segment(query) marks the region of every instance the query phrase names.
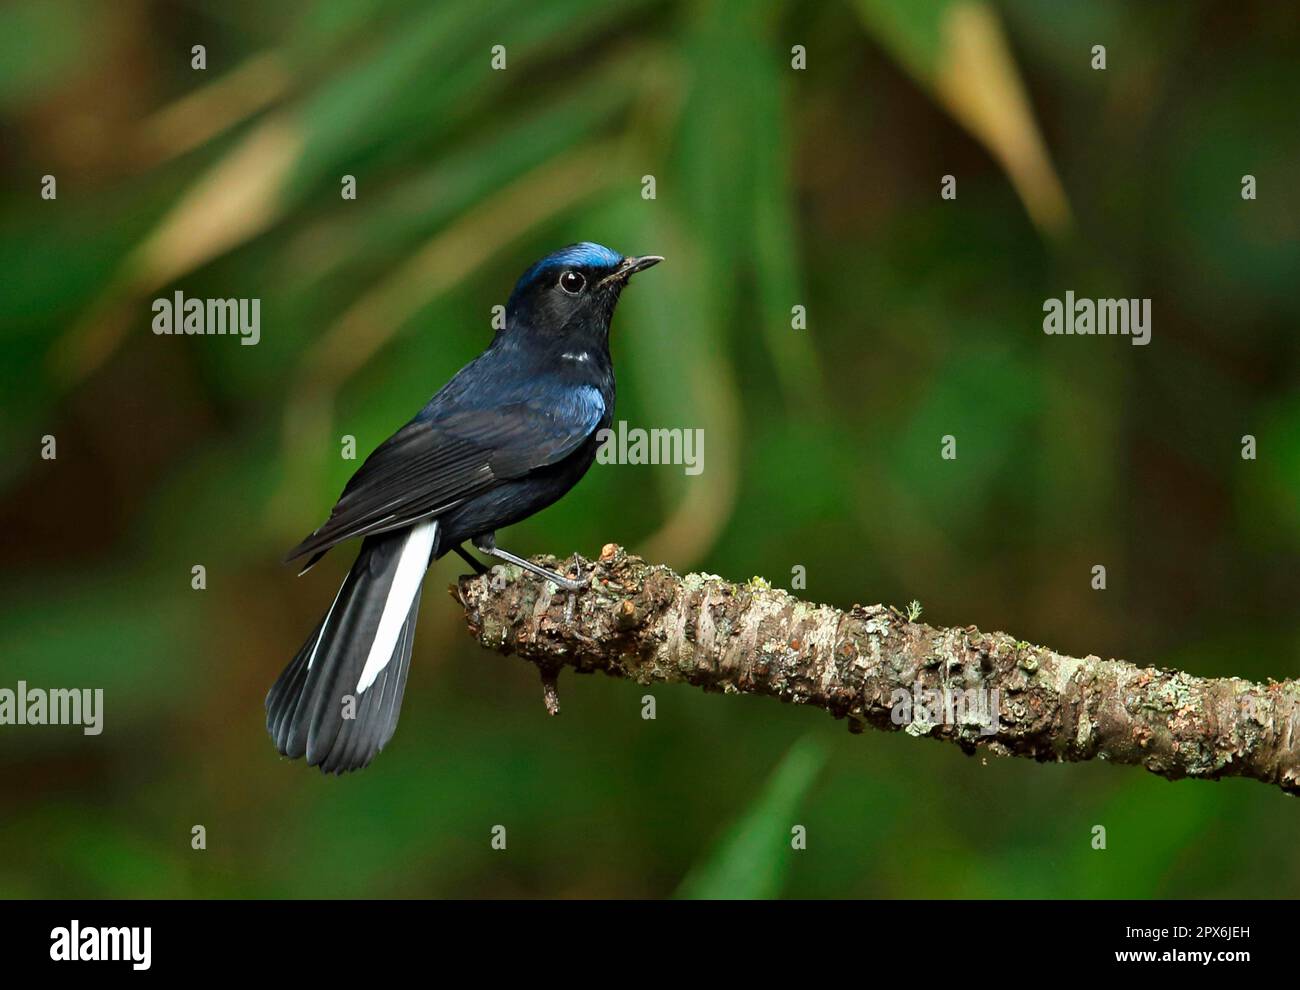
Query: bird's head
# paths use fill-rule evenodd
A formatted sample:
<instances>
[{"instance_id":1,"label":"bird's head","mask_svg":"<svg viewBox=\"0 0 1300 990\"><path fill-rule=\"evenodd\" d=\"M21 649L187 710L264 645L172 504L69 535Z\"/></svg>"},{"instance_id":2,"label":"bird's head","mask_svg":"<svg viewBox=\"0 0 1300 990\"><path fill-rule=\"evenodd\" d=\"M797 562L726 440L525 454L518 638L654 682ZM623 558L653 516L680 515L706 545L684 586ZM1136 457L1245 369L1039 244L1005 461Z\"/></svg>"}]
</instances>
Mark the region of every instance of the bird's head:
<instances>
[{"instance_id":1,"label":"bird's head","mask_svg":"<svg viewBox=\"0 0 1300 990\"><path fill-rule=\"evenodd\" d=\"M584 332L607 333L613 311L622 290L632 275L664 260L658 256L625 257L599 244L584 242L565 247L543 258L528 269L518 281L507 304L507 326L522 322L535 332L563 334Z\"/></svg>"}]
</instances>

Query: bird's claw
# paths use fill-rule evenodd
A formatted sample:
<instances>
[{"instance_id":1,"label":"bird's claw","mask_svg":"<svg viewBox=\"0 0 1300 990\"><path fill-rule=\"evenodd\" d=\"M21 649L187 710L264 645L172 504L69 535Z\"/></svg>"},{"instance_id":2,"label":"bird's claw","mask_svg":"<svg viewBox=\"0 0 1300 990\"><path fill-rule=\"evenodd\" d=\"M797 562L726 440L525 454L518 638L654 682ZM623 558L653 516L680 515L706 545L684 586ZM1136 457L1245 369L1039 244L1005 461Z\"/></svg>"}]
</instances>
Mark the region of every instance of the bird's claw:
<instances>
[{"instance_id":1,"label":"bird's claw","mask_svg":"<svg viewBox=\"0 0 1300 990\"><path fill-rule=\"evenodd\" d=\"M570 592L574 592L582 590L587 587L587 582L579 569L577 577L573 578L568 578L561 575L557 574L551 579L556 583L559 588Z\"/></svg>"}]
</instances>

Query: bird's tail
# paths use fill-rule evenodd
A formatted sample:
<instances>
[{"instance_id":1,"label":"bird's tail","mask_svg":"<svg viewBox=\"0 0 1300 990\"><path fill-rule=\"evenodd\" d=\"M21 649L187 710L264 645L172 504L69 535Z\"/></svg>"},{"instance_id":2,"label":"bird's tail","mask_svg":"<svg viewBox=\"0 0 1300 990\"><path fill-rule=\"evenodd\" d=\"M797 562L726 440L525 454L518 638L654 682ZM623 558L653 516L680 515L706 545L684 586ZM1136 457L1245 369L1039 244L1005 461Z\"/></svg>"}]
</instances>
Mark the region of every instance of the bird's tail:
<instances>
[{"instance_id":1,"label":"bird's tail","mask_svg":"<svg viewBox=\"0 0 1300 990\"><path fill-rule=\"evenodd\" d=\"M367 538L330 609L266 695L267 728L281 754L291 758L306 756L309 765L318 765L325 772L339 773L365 767L395 732L408 671L422 582L437 536L437 521L429 520L407 528Z\"/></svg>"}]
</instances>

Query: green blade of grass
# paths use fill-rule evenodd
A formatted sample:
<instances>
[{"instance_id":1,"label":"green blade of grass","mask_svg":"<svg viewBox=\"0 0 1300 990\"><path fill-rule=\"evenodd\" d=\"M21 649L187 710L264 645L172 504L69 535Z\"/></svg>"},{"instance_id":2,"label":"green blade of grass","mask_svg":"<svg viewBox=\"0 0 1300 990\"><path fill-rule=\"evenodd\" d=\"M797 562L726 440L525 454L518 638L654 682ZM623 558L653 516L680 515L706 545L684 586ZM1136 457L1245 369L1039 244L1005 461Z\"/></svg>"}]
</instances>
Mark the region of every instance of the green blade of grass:
<instances>
[{"instance_id":1,"label":"green blade of grass","mask_svg":"<svg viewBox=\"0 0 1300 990\"><path fill-rule=\"evenodd\" d=\"M791 836L796 814L823 767L828 756L825 747L816 737L806 736L791 747L751 807L732 827L712 854L688 873L677 892L678 897L694 899L756 899L776 897L780 894L792 855Z\"/></svg>"}]
</instances>

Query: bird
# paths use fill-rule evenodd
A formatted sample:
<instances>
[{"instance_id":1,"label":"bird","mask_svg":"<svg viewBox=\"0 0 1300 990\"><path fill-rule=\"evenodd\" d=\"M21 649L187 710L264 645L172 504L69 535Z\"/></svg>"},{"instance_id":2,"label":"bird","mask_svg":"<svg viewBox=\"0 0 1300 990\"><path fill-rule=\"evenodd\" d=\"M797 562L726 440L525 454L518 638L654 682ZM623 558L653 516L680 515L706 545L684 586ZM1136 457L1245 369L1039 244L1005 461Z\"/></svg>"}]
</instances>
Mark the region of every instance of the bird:
<instances>
[{"instance_id":1,"label":"bird","mask_svg":"<svg viewBox=\"0 0 1300 990\"><path fill-rule=\"evenodd\" d=\"M280 754L336 775L366 767L393 737L406 682L424 574L434 561L453 550L481 575L488 569L463 546L513 564L571 593L585 587L580 574L569 578L496 546L496 532L541 511L567 493L587 472L613 419L615 379L609 347L610 324L617 302L630 277L664 260L656 255L626 256L594 242L581 242L550 253L523 272L508 299L503 323L485 350L450 379L410 421L377 447L348 481L326 521L289 552L285 562L306 558L304 574L329 550L349 539L362 538L358 555L327 611L266 695L267 728Z\"/></svg>"}]
</instances>

